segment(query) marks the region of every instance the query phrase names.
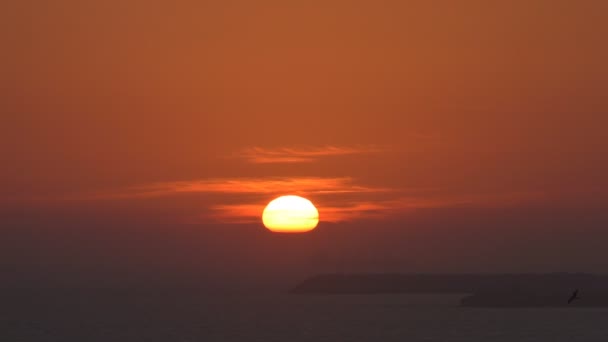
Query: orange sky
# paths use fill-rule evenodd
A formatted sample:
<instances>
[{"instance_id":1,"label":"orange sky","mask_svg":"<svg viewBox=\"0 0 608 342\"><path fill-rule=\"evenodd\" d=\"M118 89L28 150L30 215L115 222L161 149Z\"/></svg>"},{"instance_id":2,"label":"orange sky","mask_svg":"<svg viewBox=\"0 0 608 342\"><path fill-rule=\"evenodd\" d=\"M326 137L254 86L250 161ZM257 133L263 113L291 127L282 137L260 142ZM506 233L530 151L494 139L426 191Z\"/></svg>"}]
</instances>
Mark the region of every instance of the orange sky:
<instances>
[{"instance_id":1,"label":"orange sky","mask_svg":"<svg viewBox=\"0 0 608 342\"><path fill-rule=\"evenodd\" d=\"M432 211L430 227L446 227L447 211L460 213L470 221L481 215L488 226L504 225L503 211L517 211L516 216L536 229L526 218L585 217L588 230L604 226L608 189L608 140L608 45L607 2L599 0L429 1L202 1L60 0L50 2L10 1L0 8L0 91L0 156L0 201L5 233L22 224L39 228L56 222L112 219L112 225L129 226L133 220L160 220L174 226L195 224L212 236L210 225L230 229L249 225L256 228L255 210L286 190L306 196L318 205L321 218L344 229L359 230L379 225L396 225L402 230L416 230L416 213ZM458 236L458 227L432 235L434 239ZM538 268L558 266L548 258ZM31 217L48 217L42 224Z\"/></svg>"}]
</instances>

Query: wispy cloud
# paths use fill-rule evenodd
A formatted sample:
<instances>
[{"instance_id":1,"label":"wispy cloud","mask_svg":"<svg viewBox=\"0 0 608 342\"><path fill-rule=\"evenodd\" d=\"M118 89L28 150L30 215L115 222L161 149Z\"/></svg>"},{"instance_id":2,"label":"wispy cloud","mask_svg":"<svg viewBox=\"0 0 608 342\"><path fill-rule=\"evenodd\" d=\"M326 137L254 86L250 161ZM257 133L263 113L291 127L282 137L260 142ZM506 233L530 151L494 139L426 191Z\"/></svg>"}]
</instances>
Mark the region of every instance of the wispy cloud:
<instances>
[{"instance_id":1,"label":"wispy cloud","mask_svg":"<svg viewBox=\"0 0 608 342\"><path fill-rule=\"evenodd\" d=\"M334 223L352 221L358 219L383 218L398 211L405 209L401 204L390 201L377 201L373 202L369 201L347 201L341 206L324 206L317 204L319 211L319 216L321 221ZM211 217L218 221L229 223L248 223L259 222L265 203L260 204L235 204L219 205L212 207L212 212Z\"/></svg>"},{"instance_id":2,"label":"wispy cloud","mask_svg":"<svg viewBox=\"0 0 608 342\"><path fill-rule=\"evenodd\" d=\"M289 178L242 178L226 179L222 178L175 182L163 182L129 188L116 192L98 195L102 197L151 197L190 193L211 193L234 194L283 194L287 193L298 194L333 194L390 192L394 190L388 188L357 185L351 177L326 178L322 177L291 177Z\"/></svg>"},{"instance_id":3,"label":"wispy cloud","mask_svg":"<svg viewBox=\"0 0 608 342\"><path fill-rule=\"evenodd\" d=\"M94 200L125 200L174 198L187 195L199 194L205 206L183 218L188 222L200 222L247 223L260 222L262 211L269 200L277 196L290 194L299 195L311 199L319 211L320 220L324 222L346 222L364 219L384 219L419 209L465 207L506 207L547 200L542 193L519 192L488 194L447 194L439 189L425 189L417 188L407 189L365 185L350 177L276 177L274 178L223 178L170 182L161 182L124 188L113 191L79 196L76 195L62 198L71 201Z\"/></svg>"},{"instance_id":4,"label":"wispy cloud","mask_svg":"<svg viewBox=\"0 0 608 342\"><path fill-rule=\"evenodd\" d=\"M292 148L285 148L287 147L271 149L272 148L253 147L247 148L238 153L237 156L251 163L257 164L274 163L306 163L313 162L323 157L360 154L366 154L383 152L387 149L375 146L356 146L352 147L342 146L328 146L318 147Z\"/></svg>"},{"instance_id":5,"label":"wispy cloud","mask_svg":"<svg viewBox=\"0 0 608 342\"><path fill-rule=\"evenodd\" d=\"M440 189L426 188L415 188L407 189L365 185L350 177L275 177L273 178L219 178L187 181L161 182L119 189L114 191L62 198L66 200L125 200L174 198L194 194L199 194L204 205L201 211L185 218L187 222L207 222L211 220L224 223L249 223L260 222L262 211L269 200L277 196L290 194L303 196L312 200L318 208L321 222L346 222L364 219L384 219L396 216L415 210L435 208L472 207L506 207L547 200L543 193L518 192L487 194L447 194Z\"/></svg>"},{"instance_id":6,"label":"wispy cloud","mask_svg":"<svg viewBox=\"0 0 608 342\"><path fill-rule=\"evenodd\" d=\"M350 199L340 199L340 205L332 205L332 197L327 197L317 203L320 221L334 223L355 221L365 219L385 219L389 217L421 209L467 207L507 207L524 203L538 202L546 198L540 193L513 193L497 195L480 195L446 196L436 193L429 192L426 196L409 196L399 193L400 197L392 198L385 198L367 199L363 196L356 196ZM212 206L212 218L220 222L233 223L248 223L259 222L265 203L253 204L247 204L238 203Z\"/></svg>"},{"instance_id":7,"label":"wispy cloud","mask_svg":"<svg viewBox=\"0 0 608 342\"><path fill-rule=\"evenodd\" d=\"M486 207L510 207L525 204L546 202L548 195L536 192L505 192L490 194L449 194L441 189L427 188L392 188L365 184L354 178L348 177L276 177L272 178L219 178L185 181L161 182L87 194L75 194L58 197L43 197L29 200L40 204L45 203L55 205L68 202L97 201L122 201L131 202L150 199L155 204L196 195L187 201L200 201L200 206L190 206L179 214L181 221L191 223L217 222L222 223L259 223L264 208L271 199L283 195L299 195L310 199L318 208L320 221L334 223L364 220L380 220L389 219L415 210L439 208Z\"/></svg>"}]
</instances>

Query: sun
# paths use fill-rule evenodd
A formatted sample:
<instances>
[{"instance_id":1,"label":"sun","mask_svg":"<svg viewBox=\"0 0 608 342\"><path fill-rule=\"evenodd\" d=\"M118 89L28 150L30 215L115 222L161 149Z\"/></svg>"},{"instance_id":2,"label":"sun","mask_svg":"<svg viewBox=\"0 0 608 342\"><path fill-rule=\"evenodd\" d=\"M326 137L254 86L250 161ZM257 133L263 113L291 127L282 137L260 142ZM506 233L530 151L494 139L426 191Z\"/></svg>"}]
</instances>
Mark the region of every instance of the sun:
<instances>
[{"instance_id":1,"label":"sun","mask_svg":"<svg viewBox=\"0 0 608 342\"><path fill-rule=\"evenodd\" d=\"M311 231L316 227L319 221L319 214L317 208L307 199L299 196L290 195L279 197L271 201L265 208L262 215L262 219L264 226L272 232L291 233L298 233Z\"/></svg>"}]
</instances>

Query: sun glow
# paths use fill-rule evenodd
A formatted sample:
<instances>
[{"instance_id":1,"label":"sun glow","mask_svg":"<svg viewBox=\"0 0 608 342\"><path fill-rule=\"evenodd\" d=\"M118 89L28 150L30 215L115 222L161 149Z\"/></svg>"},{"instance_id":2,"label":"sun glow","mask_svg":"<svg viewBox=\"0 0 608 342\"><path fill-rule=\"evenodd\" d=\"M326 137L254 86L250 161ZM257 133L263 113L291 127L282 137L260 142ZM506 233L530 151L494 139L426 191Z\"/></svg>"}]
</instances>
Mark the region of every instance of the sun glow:
<instances>
[{"instance_id":1,"label":"sun glow","mask_svg":"<svg viewBox=\"0 0 608 342\"><path fill-rule=\"evenodd\" d=\"M293 233L307 232L313 230L317 225L319 221L319 214L312 202L302 197L290 195L291 196L282 196L273 200L267 205L262 214L262 220L265 227L274 232Z\"/></svg>"}]
</instances>

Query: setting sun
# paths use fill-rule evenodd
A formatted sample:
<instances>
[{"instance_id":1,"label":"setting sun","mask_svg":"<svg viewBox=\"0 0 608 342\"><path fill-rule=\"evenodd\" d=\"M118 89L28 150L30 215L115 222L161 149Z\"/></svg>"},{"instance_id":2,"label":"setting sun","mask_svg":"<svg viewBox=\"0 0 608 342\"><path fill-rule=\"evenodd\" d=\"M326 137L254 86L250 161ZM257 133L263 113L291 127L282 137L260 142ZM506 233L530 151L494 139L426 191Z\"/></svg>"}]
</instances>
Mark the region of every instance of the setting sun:
<instances>
[{"instance_id":1,"label":"setting sun","mask_svg":"<svg viewBox=\"0 0 608 342\"><path fill-rule=\"evenodd\" d=\"M282 196L273 200L267 205L262 214L262 220L265 227L274 232L293 233L307 232L313 230L317 225L319 221L319 216L318 211L312 202L302 197L290 195L291 196Z\"/></svg>"}]
</instances>

